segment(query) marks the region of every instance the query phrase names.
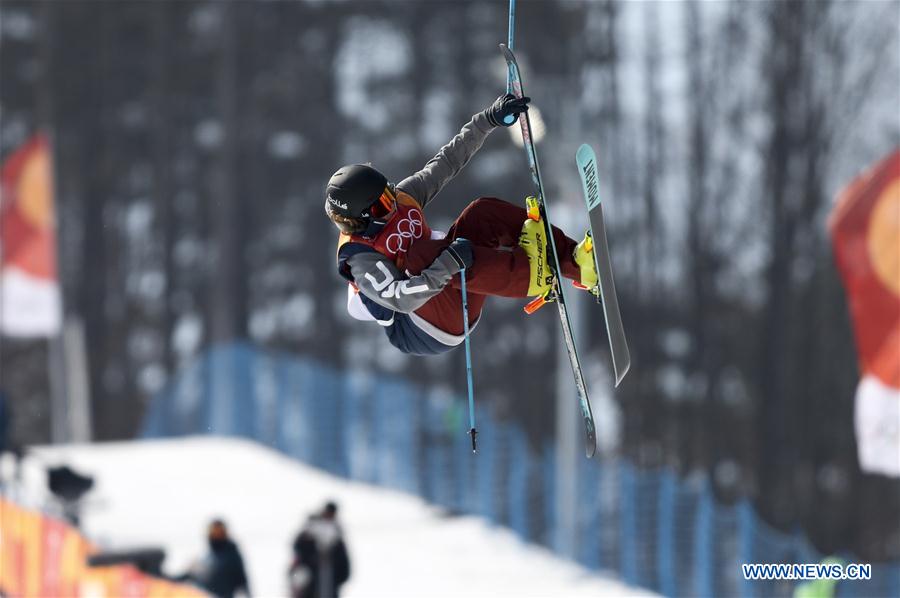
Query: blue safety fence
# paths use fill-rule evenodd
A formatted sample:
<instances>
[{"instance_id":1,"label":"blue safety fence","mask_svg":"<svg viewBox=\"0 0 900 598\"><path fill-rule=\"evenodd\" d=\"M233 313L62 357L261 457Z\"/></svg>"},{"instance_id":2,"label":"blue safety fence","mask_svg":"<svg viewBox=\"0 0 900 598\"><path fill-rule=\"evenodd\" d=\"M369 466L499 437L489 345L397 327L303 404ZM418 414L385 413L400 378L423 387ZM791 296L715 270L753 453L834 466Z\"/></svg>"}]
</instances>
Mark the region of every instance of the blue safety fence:
<instances>
[{"instance_id":1,"label":"blue safety fence","mask_svg":"<svg viewBox=\"0 0 900 598\"><path fill-rule=\"evenodd\" d=\"M525 540L555 548L560 528L556 506L556 458L553 443L536 452L516 426L496 420L485 406L478 406L479 454L471 454L464 398L414 385L398 377L339 370L314 360L260 350L245 343L216 347L191 364L151 403L143 427L144 438L200 434L232 435L252 439L335 475L407 491L454 512L475 514L512 529ZM815 563L822 559L801 532L785 533L765 524L746 500L727 506L716 501L707 479L697 474L684 478L669 470L643 470L622 459L581 459L577 482L578 494L573 557L589 568L616 572L624 581L670 596L790 596L795 589L792 581L744 581L741 563ZM873 564L871 581L840 581L836 596L900 596L900 563ZM851 555L840 555L848 562L859 562Z\"/></svg>"}]
</instances>

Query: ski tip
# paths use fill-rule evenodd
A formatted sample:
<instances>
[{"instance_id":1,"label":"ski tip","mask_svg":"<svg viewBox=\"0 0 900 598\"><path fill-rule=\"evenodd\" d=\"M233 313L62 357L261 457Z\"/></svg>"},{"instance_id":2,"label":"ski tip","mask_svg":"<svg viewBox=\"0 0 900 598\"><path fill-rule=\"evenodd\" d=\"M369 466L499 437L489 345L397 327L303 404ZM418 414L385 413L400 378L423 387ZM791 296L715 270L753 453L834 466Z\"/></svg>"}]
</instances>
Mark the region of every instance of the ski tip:
<instances>
[{"instance_id":1,"label":"ski tip","mask_svg":"<svg viewBox=\"0 0 900 598\"><path fill-rule=\"evenodd\" d=\"M594 437L592 438L588 438L586 444L585 448L586 458L590 459L594 457L596 453L596 438Z\"/></svg>"},{"instance_id":2,"label":"ski tip","mask_svg":"<svg viewBox=\"0 0 900 598\"><path fill-rule=\"evenodd\" d=\"M630 362L624 366L621 372L617 372L615 383L615 387L617 388L624 378L630 369Z\"/></svg>"},{"instance_id":3,"label":"ski tip","mask_svg":"<svg viewBox=\"0 0 900 598\"><path fill-rule=\"evenodd\" d=\"M587 163L592 161L596 163L596 156L594 151L592 147L588 144L584 143L577 149L576 154L576 160L580 163Z\"/></svg>"},{"instance_id":4,"label":"ski tip","mask_svg":"<svg viewBox=\"0 0 900 598\"><path fill-rule=\"evenodd\" d=\"M585 417L585 452L587 458L591 458L596 454L597 442L596 431L592 417Z\"/></svg>"}]
</instances>

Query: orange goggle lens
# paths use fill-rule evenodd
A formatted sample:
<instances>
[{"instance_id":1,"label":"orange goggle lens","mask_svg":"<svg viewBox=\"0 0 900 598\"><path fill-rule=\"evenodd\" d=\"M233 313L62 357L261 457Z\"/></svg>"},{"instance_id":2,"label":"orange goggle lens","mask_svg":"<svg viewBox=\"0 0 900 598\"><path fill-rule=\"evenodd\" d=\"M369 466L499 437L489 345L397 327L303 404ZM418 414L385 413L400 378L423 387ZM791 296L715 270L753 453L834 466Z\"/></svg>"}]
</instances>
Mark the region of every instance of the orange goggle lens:
<instances>
[{"instance_id":1,"label":"orange goggle lens","mask_svg":"<svg viewBox=\"0 0 900 598\"><path fill-rule=\"evenodd\" d=\"M380 196L379 199L374 202L370 210L371 215L376 218L381 218L390 214L391 214L395 207L396 201L393 193L387 186Z\"/></svg>"}]
</instances>

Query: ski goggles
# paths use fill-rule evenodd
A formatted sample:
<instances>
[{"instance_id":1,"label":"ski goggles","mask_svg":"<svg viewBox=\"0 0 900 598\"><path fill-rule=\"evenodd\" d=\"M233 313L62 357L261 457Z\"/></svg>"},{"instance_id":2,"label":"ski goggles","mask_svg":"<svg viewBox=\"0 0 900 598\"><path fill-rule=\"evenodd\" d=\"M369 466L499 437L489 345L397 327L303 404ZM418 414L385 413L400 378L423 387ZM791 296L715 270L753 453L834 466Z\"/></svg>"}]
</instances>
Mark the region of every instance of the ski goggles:
<instances>
[{"instance_id":1,"label":"ski goggles","mask_svg":"<svg viewBox=\"0 0 900 598\"><path fill-rule=\"evenodd\" d=\"M389 184L384 190L379 197L371 206L369 210L370 216L375 219L383 220L392 215L396 208L396 196Z\"/></svg>"},{"instance_id":2,"label":"ski goggles","mask_svg":"<svg viewBox=\"0 0 900 598\"><path fill-rule=\"evenodd\" d=\"M396 195L390 185L387 185L378 198L372 203L368 209L368 222L365 230L361 235L366 238L375 238L384 228L396 212Z\"/></svg>"}]
</instances>

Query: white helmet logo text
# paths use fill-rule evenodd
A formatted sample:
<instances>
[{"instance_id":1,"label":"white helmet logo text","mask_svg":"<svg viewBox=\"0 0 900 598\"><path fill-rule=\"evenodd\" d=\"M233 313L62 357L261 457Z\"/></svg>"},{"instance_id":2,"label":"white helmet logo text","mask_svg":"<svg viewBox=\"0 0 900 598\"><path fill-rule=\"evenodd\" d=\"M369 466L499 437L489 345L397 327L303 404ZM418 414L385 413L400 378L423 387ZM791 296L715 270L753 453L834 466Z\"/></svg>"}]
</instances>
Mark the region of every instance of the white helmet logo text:
<instances>
[{"instance_id":1,"label":"white helmet logo text","mask_svg":"<svg viewBox=\"0 0 900 598\"><path fill-rule=\"evenodd\" d=\"M328 196L328 201L335 206L342 209L347 210L348 208L347 204L341 202L330 196Z\"/></svg>"}]
</instances>

